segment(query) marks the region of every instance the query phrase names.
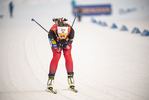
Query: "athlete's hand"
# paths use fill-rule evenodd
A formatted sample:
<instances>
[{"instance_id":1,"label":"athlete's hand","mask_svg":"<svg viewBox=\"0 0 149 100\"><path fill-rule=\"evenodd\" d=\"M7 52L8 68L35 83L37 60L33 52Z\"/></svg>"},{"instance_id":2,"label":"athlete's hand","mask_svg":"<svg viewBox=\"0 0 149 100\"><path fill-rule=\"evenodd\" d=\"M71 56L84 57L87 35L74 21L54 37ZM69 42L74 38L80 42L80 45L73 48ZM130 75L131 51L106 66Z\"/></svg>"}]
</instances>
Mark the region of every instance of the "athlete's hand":
<instances>
[{"instance_id":1,"label":"athlete's hand","mask_svg":"<svg viewBox=\"0 0 149 100\"><path fill-rule=\"evenodd\" d=\"M62 40L57 41L58 47L62 48L67 46L68 42L66 39L62 39Z\"/></svg>"},{"instance_id":2,"label":"athlete's hand","mask_svg":"<svg viewBox=\"0 0 149 100\"><path fill-rule=\"evenodd\" d=\"M68 40L64 40L66 41L63 41L63 46L64 48L68 47Z\"/></svg>"}]
</instances>

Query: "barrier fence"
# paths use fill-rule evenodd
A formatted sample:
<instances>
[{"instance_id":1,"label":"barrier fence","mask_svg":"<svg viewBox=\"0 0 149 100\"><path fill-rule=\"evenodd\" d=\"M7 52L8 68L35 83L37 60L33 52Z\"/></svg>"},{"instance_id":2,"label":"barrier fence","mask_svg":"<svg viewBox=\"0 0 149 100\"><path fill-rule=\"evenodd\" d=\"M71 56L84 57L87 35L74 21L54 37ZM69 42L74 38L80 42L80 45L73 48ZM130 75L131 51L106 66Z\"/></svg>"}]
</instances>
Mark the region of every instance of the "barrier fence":
<instances>
[{"instance_id":1,"label":"barrier fence","mask_svg":"<svg viewBox=\"0 0 149 100\"><path fill-rule=\"evenodd\" d=\"M149 30L145 29L144 30L142 33L139 29L140 28L134 27L132 31L131 32L131 33L136 34L140 34L142 36L149 36ZM104 21L97 21L96 19L92 18L91 22L92 20L92 22L100 25L105 27L109 25ZM120 31L127 31L130 30L126 27L128 26L123 25L122 26L120 29ZM111 27L111 29L119 29L115 23L113 23Z\"/></svg>"}]
</instances>

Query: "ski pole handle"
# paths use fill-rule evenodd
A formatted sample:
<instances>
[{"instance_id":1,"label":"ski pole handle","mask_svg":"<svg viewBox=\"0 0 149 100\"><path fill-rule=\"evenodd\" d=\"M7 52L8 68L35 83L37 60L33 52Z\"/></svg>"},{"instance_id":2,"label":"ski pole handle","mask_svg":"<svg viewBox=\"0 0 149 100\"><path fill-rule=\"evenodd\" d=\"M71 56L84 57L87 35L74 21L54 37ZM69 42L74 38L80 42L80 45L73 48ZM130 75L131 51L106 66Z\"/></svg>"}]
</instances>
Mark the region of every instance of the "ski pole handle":
<instances>
[{"instance_id":1,"label":"ski pole handle","mask_svg":"<svg viewBox=\"0 0 149 100\"><path fill-rule=\"evenodd\" d=\"M33 21L37 24L48 33L50 33L42 26L33 18L30 20Z\"/></svg>"}]
</instances>

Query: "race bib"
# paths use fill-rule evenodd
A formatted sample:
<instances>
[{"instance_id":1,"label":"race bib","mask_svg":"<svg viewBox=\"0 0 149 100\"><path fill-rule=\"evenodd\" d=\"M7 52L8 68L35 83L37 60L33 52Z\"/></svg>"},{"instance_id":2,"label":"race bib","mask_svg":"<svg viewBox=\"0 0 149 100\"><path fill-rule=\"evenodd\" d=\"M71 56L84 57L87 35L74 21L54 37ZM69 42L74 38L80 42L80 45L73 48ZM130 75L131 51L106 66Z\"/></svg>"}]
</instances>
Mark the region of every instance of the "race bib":
<instances>
[{"instance_id":1,"label":"race bib","mask_svg":"<svg viewBox=\"0 0 149 100\"><path fill-rule=\"evenodd\" d=\"M58 28L57 32L59 37L61 38L59 39L65 39L67 37L68 33L68 27L58 27Z\"/></svg>"}]
</instances>

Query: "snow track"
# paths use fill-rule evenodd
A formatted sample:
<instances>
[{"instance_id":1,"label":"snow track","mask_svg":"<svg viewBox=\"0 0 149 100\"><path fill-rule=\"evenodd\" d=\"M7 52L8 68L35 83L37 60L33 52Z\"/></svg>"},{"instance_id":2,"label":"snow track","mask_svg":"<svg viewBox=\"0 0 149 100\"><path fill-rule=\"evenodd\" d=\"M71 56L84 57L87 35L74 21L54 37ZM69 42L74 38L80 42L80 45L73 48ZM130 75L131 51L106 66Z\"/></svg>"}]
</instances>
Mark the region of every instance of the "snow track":
<instances>
[{"instance_id":1,"label":"snow track","mask_svg":"<svg viewBox=\"0 0 149 100\"><path fill-rule=\"evenodd\" d=\"M51 94L45 91L48 77L49 67L50 61L52 57L52 53L48 39L47 33L34 23L33 22L29 22L30 20L31 13L27 13L23 15L17 15L17 11L15 16L12 20L4 16L4 19L0 19L0 85L0 100L45 100L49 99L54 100L149 100L149 86L148 88L149 80L149 61L148 63L149 55L149 37L143 37L138 34L131 34L131 30L126 32L123 32L118 29L114 29L114 30L109 27L103 27L93 23L84 21L80 23L76 21L74 25L75 33L75 38L72 47L72 55L74 63L75 80L76 88L80 92L74 93L68 90L67 77L65 66L65 61L62 53L56 74L54 84L54 88L59 93L55 94ZM52 22L50 19L50 26L47 21L48 20L41 18L44 16L38 16L39 21L48 31L52 24ZM121 23L129 24L131 28L135 26L137 20L129 22L121 20ZM149 24L143 23L142 29L148 26ZM70 19L74 19L70 14L66 14ZM21 9L25 11L27 7L23 6ZM50 8L47 3L44 7ZM37 8L41 5L38 5L33 7ZM91 17L86 19L91 20ZM52 18L53 16L48 15Z\"/></svg>"}]
</instances>

